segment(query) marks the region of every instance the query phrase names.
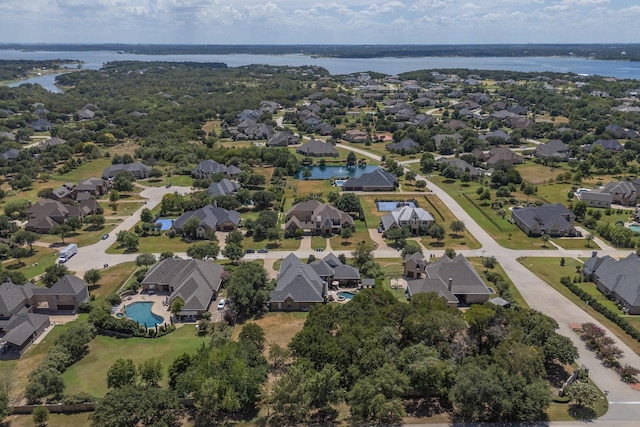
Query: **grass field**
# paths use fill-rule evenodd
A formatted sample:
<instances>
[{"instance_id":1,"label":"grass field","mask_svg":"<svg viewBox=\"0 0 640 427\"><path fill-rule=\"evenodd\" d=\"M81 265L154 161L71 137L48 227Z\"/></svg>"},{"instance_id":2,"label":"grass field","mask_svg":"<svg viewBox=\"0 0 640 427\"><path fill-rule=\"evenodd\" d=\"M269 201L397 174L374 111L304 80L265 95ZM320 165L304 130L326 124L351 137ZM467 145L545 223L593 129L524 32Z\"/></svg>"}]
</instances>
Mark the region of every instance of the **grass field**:
<instances>
[{"instance_id":1,"label":"grass field","mask_svg":"<svg viewBox=\"0 0 640 427\"><path fill-rule=\"evenodd\" d=\"M21 259L22 266L18 267L18 261L13 258L2 263L3 267L9 270L16 270L22 272L27 279L31 279L45 272L45 269L55 263L57 256L57 249L34 246L34 255L27 258Z\"/></svg>"},{"instance_id":2,"label":"grass field","mask_svg":"<svg viewBox=\"0 0 640 427\"><path fill-rule=\"evenodd\" d=\"M67 369L62 376L66 386L65 394L72 394L82 392L87 392L95 396L101 397L107 392L106 375L108 368L119 358L128 358L133 360L136 365L150 358L154 357L160 360L165 371L163 383L166 383L166 370L176 357L184 353L192 354L200 346L209 342L210 337L197 337L194 325L186 324L171 333L159 338L133 338L121 339L103 336L97 336L89 345L89 352L84 358Z\"/></svg>"},{"instance_id":3,"label":"grass field","mask_svg":"<svg viewBox=\"0 0 640 427\"><path fill-rule=\"evenodd\" d=\"M98 298L103 298L118 290L137 269L137 267L133 261L124 263L109 267L101 271L102 277L95 286L90 286L89 291Z\"/></svg>"},{"instance_id":4,"label":"grass field","mask_svg":"<svg viewBox=\"0 0 640 427\"><path fill-rule=\"evenodd\" d=\"M587 241L586 239L578 238L569 238L565 239L561 238L550 239L552 242L565 249L590 250L595 250L600 249L598 245L593 241Z\"/></svg>"},{"instance_id":5,"label":"grass field","mask_svg":"<svg viewBox=\"0 0 640 427\"><path fill-rule=\"evenodd\" d=\"M355 220L354 222L356 227L356 230L350 238L346 240L339 236L340 235L335 235L330 238L331 246L333 249L340 250L350 250L355 249L358 243L363 241L368 243L372 243L367 226L364 221Z\"/></svg>"},{"instance_id":6,"label":"grass field","mask_svg":"<svg viewBox=\"0 0 640 427\"><path fill-rule=\"evenodd\" d=\"M574 259L568 258L565 259L566 263L564 267L560 267L560 258L555 257L533 258L530 257L519 260L523 265L556 290L569 299L576 305L605 326L622 341L637 354L640 354L640 343L630 337L616 325L582 301L560 282L562 276L569 276L574 277L576 274L576 266L582 266L582 263ZM599 291L595 290L595 285L589 282L577 284L592 295ZM635 325L638 325L637 316L624 316ZM606 298L600 302L605 302Z\"/></svg>"},{"instance_id":7,"label":"grass field","mask_svg":"<svg viewBox=\"0 0 640 427\"><path fill-rule=\"evenodd\" d=\"M305 312L270 312L261 317L255 318L247 321L246 323L255 323L262 327L265 333L265 342L270 343L275 343L285 348L297 332L301 331L308 314ZM238 324L234 329L233 338L236 339L242 328L242 324ZM268 343L265 349L268 353Z\"/></svg>"}]
</instances>

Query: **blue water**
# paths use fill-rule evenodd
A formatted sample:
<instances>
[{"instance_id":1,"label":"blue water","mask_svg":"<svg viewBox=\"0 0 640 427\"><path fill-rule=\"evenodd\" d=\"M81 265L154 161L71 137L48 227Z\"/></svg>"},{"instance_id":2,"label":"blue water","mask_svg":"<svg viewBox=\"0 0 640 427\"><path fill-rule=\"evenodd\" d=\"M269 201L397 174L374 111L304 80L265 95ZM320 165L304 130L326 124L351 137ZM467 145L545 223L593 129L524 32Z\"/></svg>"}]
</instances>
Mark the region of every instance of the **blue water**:
<instances>
[{"instance_id":1,"label":"blue water","mask_svg":"<svg viewBox=\"0 0 640 427\"><path fill-rule=\"evenodd\" d=\"M378 168L378 166L368 165L370 166L312 166L308 168L311 170L311 177L308 179L329 179L333 177L344 177L355 178L359 177L365 173L369 173L372 172ZM294 176L295 179L302 179L302 172L307 167L302 167Z\"/></svg>"},{"instance_id":2,"label":"blue water","mask_svg":"<svg viewBox=\"0 0 640 427\"><path fill-rule=\"evenodd\" d=\"M413 201L378 201L377 204L378 211L383 212L391 211L396 209L396 208L404 206L417 207ZM399 203L402 206L398 206Z\"/></svg>"},{"instance_id":3,"label":"blue water","mask_svg":"<svg viewBox=\"0 0 640 427\"><path fill-rule=\"evenodd\" d=\"M165 231L170 229L172 225L173 221L172 219L163 218L159 218L154 222L158 223L162 224L161 225L160 231Z\"/></svg>"},{"instance_id":4,"label":"blue water","mask_svg":"<svg viewBox=\"0 0 640 427\"><path fill-rule=\"evenodd\" d=\"M340 291L341 292L337 292L338 297L343 297L346 299L350 300L355 296L354 294L350 292Z\"/></svg>"},{"instance_id":5,"label":"blue water","mask_svg":"<svg viewBox=\"0 0 640 427\"><path fill-rule=\"evenodd\" d=\"M638 233L640 233L640 226L636 225L629 225L628 228L632 231Z\"/></svg>"},{"instance_id":6,"label":"blue water","mask_svg":"<svg viewBox=\"0 0 640 427\"><path fill-rule=\"evenodd\" d=\"M126 316L135 321L149 328L153 327L157 324L161 324L165 321L163 318L153 313L151 310L153 303L151 302L135 302L126 306L125 312Z\"/></svg>"}]
</instances>

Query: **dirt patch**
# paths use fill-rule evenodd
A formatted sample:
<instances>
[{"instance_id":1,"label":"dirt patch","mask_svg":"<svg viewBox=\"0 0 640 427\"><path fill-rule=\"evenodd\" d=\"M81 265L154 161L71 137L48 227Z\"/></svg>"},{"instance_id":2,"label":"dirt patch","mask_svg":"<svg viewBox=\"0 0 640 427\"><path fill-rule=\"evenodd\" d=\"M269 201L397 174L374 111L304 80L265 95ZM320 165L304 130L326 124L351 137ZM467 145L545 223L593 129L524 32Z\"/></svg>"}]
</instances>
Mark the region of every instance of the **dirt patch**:
<instances>
[{"instance_id":1,"label":"dirt patch","mask_svg":"<svg viewBox=\"0 0 640 427\"><path fill-rule=\"evenodd\" d=\"M633 390L640 391L640 383L632 383L634 384L630 384L630 386Z\"/></svg>"},{"instance_id":2,"label":"dirt patch","mask_svg":"<svg viewBox=\"0 0 640 427\"><path fill-rule=\"evenodd\" d=\"M267 343L275 343L283 347L287 347L289 343L296 333L302 330L306 317L306 313L291 312L293 313L269 313L261 318L252 320L247 323L255 323L262 327L265 333L265 339ZM236 328L236 330L239 334L240 328Z\"/></svg>"}]
</instances>

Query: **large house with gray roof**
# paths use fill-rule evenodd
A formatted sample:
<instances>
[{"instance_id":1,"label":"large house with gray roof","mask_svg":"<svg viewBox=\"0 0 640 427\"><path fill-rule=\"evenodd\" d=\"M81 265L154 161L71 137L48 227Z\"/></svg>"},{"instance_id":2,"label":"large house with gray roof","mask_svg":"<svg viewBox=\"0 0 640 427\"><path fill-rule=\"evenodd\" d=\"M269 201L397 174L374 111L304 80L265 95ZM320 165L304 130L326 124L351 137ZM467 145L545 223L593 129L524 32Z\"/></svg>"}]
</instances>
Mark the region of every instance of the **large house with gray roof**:
<instances>
[{"instance_id":1,"label":"large house with gray roof","mask_svg":"<svg viewBox=\"0 0 640 427\"><path fill-rule=\"evenodd\" d=\"M134 163L122 164L115 164L111 165L104 169L102 176L103 180L104 179L110 180L116 177L119 173L124 172L130 172L135 179L144 179L149 177L149 173L151 168L147 166L140 162L132 162Z\"/></svg>"},{"instance_id":2,"label":"large house with gray roof","mask_svg":"<svg viewBox=\"0 0 640 427\"><path fill-rule=\"evenodd\" d=\"M559 203L557 204L547 204L537 207L529 207L512 210L512 221L524 232L529 236L533 236L548 235L554 237L573 237L581 235L574 226L575 215L563 205Z\"/></svg>"},{"instance_id":3,"label":"large house with gray roof","mask_svg":"<svg viewBox=\"0 0 640 427\"><path fill-rule=\"evenodd\" d=\"M391 173L384 170L384 169L379 168L369 173L366 173L357 178L351 178L344 182L342 188L343 191L394 191L398 184L397 177Z\"/></svg>"},{"instance_id":4,"label":"large house with gray roof","mask_svg":"<svg viewBox=\"0 0 640 427\"><path fill-rule=\"evenodd\" d=\"M417 234L420 230L427 231L435 221L432 215L422 208L408 206L404 206L391 211L382 217L380 221L380 226L383 231L396 228L408 227L412 233Z\"/></svg>"},{"instance_id":5,"label":"large house with gray roof","mask_svg":"<svg viewBox=\"0 0 640 427\"><path fill-rule=\"evenodd\" d=\"M239 183L234 181L231 181L225 178L218 182L213 182L209 185L208 190L208 195L212 197L219 196L227 195L231 195L237 192L241 187Z\"/></svg>"},{"instance_id":6,"label":"large house with gray roof","mask_svg":"<svg viewBox=\"0 0 640 427\"><path fill-rule=\"evenodd\" d=\"M178 232L183 232L183 228L187 221L192 217L197 218L199 222L195 232L195 237L199 239L205 238L208 233L218 231L231 231L237 229L241 221L240 215L238 212L221 208L212 205L208 205L200 209L193 211L188 211L184 213L172 223L172 229Z\"/></svg>"},{"instance_id":7,"label":"large house with gray roof","mask_svg":"<svg viewBox=\"0 0 640 427\"><path fill-rule=\"evenodd\" d=\"M451 259L445 255L433 263L428 263L421 254L405 257L405 276L412 279L407 280L407 295L409 299L416 294L433 292L443 299L449 307L465 306L472 304L481 304L487 302L491 293L481 278L465 257L460 254Z\"/></svg>"},{"instance_id":8,"label":"large house with gray roof","mask_svg":"<svg viewBox=\"0 0 640 427\"><path fill-rule=\"evenodd\" d=\"M10 282L6 282L0 285L0 348L2 352L11 352L19 357L50 324L49 314L75 312L81 304L89 301L89 295L87 283L75 276L65 275L50 288L36 286L30 282L20 285L16 285Z\"/></svg>"},{"instance_id":9,"label":"large house with gray roof","mask_svg":"<svg viewBox=\"0 0 640 427\"><path fill-rule=\"evenodd\" d=\"M195 320L208 310L212 301L216 299L221 285L224 268L211 262L194 259L186 259L166 258L153 266L147 273L141 283L142 289L148 292L152 291L169 294L168 301L170 305L178 297L184 301L184 305L178 316L182 320Z\"/></svg>"},{"instance_id":10,"label":"large house with gray roof","mask_svg":"<svg viewBox=\"0 0 640 427\"><path fill-rule=\"evenodd\" d=\"M291 252L282 262L279 274L276 279L276 287L270 294L270 310L304 311L309 310L311 306L326 302L329 285L337 281L340 286L357 286L360 282L360 274L356 268L342 264L335 255L330 254L321 260L316 260L309 264L305 264Z\"/></svg>"},{"instance_id":11,"label":"large house with gray roof","mask_svg":"<svg viewBox=\"0 0 640 427\"><path fill-rule=\"evenodd\" d=\"M640 314L640 283L637 278L640 276L640 258L634 253L632 253L625 258L617 260L609 256L599 257L594 254L591 258L584 263L583 272L584 276L593 281L602 293L623 305L628 314Z\"/></svg>"},{"instance_id":12,"label":"large house with gray roof","mask_svg":"<svg viewBox=\"0 0 640 427\"><path fill-rule=\"evenodd\" d=\"M550 159L567 160L569 156L569 149L567 145L562 141L558 139L554 139L544 144L537 145L534 151L534 156L543 159Z\"/></svg>"},{"instance_id":13,"label":"large house with gray roof","mask_svg":"<svg viewBox=\"0 0 640 427\"><path fill-rule=\"evenodd\" d=\"M41 233L50 233L52 228L59 224L63 224L68 218L77 218L82 220L85 216L94 214L98 212L100 208L98 202L94 199L81 200L77 205L67 205L51 199L40 199L29 208L26 212L28 219L25 228L26 230Z\"/></svg>"},{"instance_id":14,"label":"large house with gray roof","mask_svg":"<svg viewBox=\"0 0 640 427\"><path fill-rule=\"evenodd\" d=\"M237 166L233 165L226 166L215 161L210 159L208 159L200 162L192 171L192 177L199 179L206 179L214 175L219 174L223 174L228 176L233 177L237 176L241 171Z\"/></svg>"},{"instance_id":15,"label":"large house with gray roof","mask_svg":"<svg viewBox=\"0 0 640 427\"><path fill-rule=\"evenodd\" d=\"M330 205L314 200L297 203L288 210L285 215L285 233L293 233L296 229L301 229L314 235L326 235L339 232L343 226L354 226L353 218L348 214Z\"/></svg>"},{"instance_id":16,"label":"large house with gray roof","mask_svg":"<svg viewBox=\"0 0 640 427\"><path fill-rule=\"evenodd\" d=\"M313 139L309 141L296 148L296 152L302 155L314 157L338 157L339 154L336 148L333 144L319 140Z\"/></svg>"}]
</instances>

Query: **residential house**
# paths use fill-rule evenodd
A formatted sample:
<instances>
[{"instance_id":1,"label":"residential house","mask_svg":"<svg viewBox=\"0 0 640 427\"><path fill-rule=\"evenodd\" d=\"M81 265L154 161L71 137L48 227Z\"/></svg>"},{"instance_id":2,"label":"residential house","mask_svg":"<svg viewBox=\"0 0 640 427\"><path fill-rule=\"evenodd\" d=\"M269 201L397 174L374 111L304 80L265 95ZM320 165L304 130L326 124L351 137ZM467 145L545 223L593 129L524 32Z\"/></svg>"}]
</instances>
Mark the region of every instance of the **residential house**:
<instances>
[{"instance_id":1,"label":"residential house","mask_svg":"<svg viewBox=\"0 0 640 427\"><path fill-rule=\"evenodd\" d=\"M0 285L0 346L3 352L13 352L17 356L21 355L50 324L48 314L76 312L80 304L89 302L89 295L87 284L75 276L65 275L50 288L34 286L30 281L22 285L16 285L10 282L6 282Z\"/></svg>"},{"instance_id":2,"label":"residential house","mask_svg":"<svg viewBox=\"0 0 640 427\"><path fill-rule=\"evenodd\" d=\"M26 213L29 218L25 226L26 230L33 231L39 233L50 233L52 228L59 224L63 223L68 219L74 217L81 220L86 216L98 213L99 205L95 200L84 200L76 205L66 205L54 200L48 199L40 199L29 208Z\"/></svg>"},{"instance_id":3,"label":"residential house","mask_svg":"<svg viewBox=\"0 0 640 427\"><path fill-rule=\"evenodd\" d=\"M339 153L333 144L326 142L318 140L313 139L296 148L296 152L302 155L316 157L338 157Z\"/></svg>"},{"instance_id":4,"label":"residential house","mask_svg":"<svg viewBox=\"0 0 640 427\"><path fill-rule=\"evenodd\" d=\"M380 219L380 226L384 231L395 228L408 227L412 233L416 234L421 230L427 231L435 221L432 215L424 209L418 207L404 206L389 212Z\"/></svg>"},{"instance_id":5,"label":"residential house","mask_svg":"<svg viewBox=\"0 0 640 427\"><path fill-rule=\"evenodd\" d=\"M20 150L11 148L12 149L9 149L4 152L0 153L0 158L7 160L14 160L19 156L20 152Z\"/></svg>"},{"instance_id":6,"label":"residential house","mask_svg":"<svg viewBox=\"0 0 640 427\"><path fill-rule=\"evenodd\" d=\"M30 123L29 126L33 131L37 132L41 132L50 131L53 126L53 125L50 121L45 118L38 118L38 119Z\"/></svg>"},{"instance_id":7,"label":"residential house","mask_svg":"<svg viewBox=\"0 0 640 427\"><path fill-rule=\"evenodd\" d=\"M347 141L354 143L360 143L365 142L368 138L368 134L362 131L355 129L351 129L353 130L349 130L344 133L343 138Z\"/></svg>"},{"instance_id":8,"label":"residential house","mask_svg":"<svg viewBox=\"0 0 640 427\"><path fill-rule=\"evenodd\" d=\"M634 205L638 196L638 190L632 182L628 181L616 181L607 183L599 192L611 194L612 198L612 203L624 205Z\"/></svg>"},{"instance_id":9,"label":"residential house","mask_svg":"<svg viewBox=\"0 0 640 427\"><path fill-rule=\"evenodd\" d=\"M56 137L52 137L47 139L38 146L41 151L45 151L54 146L60 145L67 144L67 141L61 138Z\"/></svg>"},{"instance_id":10,"label":"residential house","mask_svg":"<svg viewBox=\"0 0 640 427\"><path fill-rule=\"evenodd\" d=\"M234 181L231 181L225 178L218 182L213 182L209 185L208 190L208 194L212 197L226 195L231 195L237 192L241 187L239 183Z\"/></svg>"},{"instance_id":11,"label":"residential house","mask_svg":"<svg viewBox=\"0 0 640 427\"><path fill-rule=\"evenodd\" d=\"M440 296L449 307L464 306L472 304L481 304L487 302L491 293L481 278L465 257L460 254L451 259L445 255L433 263L428 263L417 255L408 259L405 263L405 272L413 272L415 279L407 281L407 295L410 300L415 294L432 292ZM423 272L418 271L421 266L425 266Z\"/></svg>"},{"instance_id":12,"label":"residential house","mask_svg":"<svg viewBox=\"0 0 640 427\"><path fill-rule=\"evenodd\" d=\"M282 131L274 134L266 143L267 147L286 147L290 145L294 145L299 144L300 140L298 136L288 131Z\"/></svg>"},{"instance_id":13,"label":"residential house","mask_svg":"<svg viewBox=\"0 0 640 427\"><path fill-rule=\"evenodd\" d=\"M309 264L305 264L296 257L294 253L290 253L283 261L278 275L276 279L276 288L271 292L269 305L271 310L299 310L306 311L312 306L326 301L329 286L337 282L337 286L358 286L360 282L360 275L358 269L344 264L332 253L327 255L321 260L316 260Z\"/></svg>"},{"instance_id":14,"label":"residential house","mask_svg":"<svg viewBox=\"0 0 640 427\"><path fill-rule=\"evenodd\" d=\"M422 278L425 274L425 269L428 264L424 257L422 253L418 252L411 254L407 254L404 258L403 263L404 267L404 271L403 275L408 278L414 279L418 279Z\"/></svg>"},{"instance_id":15,"label":"residential house","mask_svg":"<svg viewBox=\"0 0 640 427\"><path fill-rule=\"evenodd\" d=\"M114 164L104 169L102 176L102 178L108 180L112 179L118 175L119 173L124 171L129 172L133 175L135 179L144 179L149 177L149 173L151 168L147 166L140 162L132 162L134 163L122 164Z\"/></svg>"},{"instance_id":16,"label":"residential house","mask_svg":"<svg viewBox=\"0 0 640 427\"><path fill-rule=\"evenodd\" d=\"M4 131L0 131L0 140L4 138L5 139L13 141L17 140L16 139L16 137L14 133ZM2 111L1 109L0 112Z\"/></svg>"},{"instance_id":17,"label":"residential house","mask_svg":"<svg viewBox=\"0 0 640 427\"><path fill-rule=\"evenodd\" d=\"M634 315L640 314L640 282L637 280L640 275L640 258L635 253L631 253L627 257L617 261L609 256L602 257L592 256L589 260L584 263L583 274L595 283L597 287L603 294L619 303L623 305L626 313Z\"/></svg>"},{"instance_id":18,"label":"residential house","mask_svg":"<svg viewBox=\"0 0 640 427\"><path fill-rule=\"evenodd\" d=\"M397 186L397 177L391 173L384 170L384 169L379 168L369 173L366 173L357 178L351 178L344 182L342 188L343 191L394 191Z\"/></svg>"},{"instance_id":19,"label":"residential house","mask_svg":"<svg viewBox=\"0 0 640 427\"><path fill-rule=\"evenodd\" d=\"M75 113L77 116L79 120L87 120L91 119L95 117L95 113L91 110L86 108L82 108Z\"/></svg>"},{"instance_id":20,"label":"residential house","mask_svg":"<svg viewBox=\"0 0 640 427\"><path fill-rule=\"evenodd\" d=\"M582 191L577 193L577 198L581 201L585 203L589 207L602 207L606 208L611 207L613 200L613 196L609 193L598 191Z\"/></svg>"},{"instance_id":21,"label":"residential house","mask_svg":"<svg viewBox=\"0 0 640 427\"><path fill-rule=\"evenodd\" d=\"M505 147L492 147L488 153L488 157L485 162L487 166L491 167L495 167L501 165L511 166L522 163L524 159L520 155Z\"/></svg>"},{"instance_id":22,"label":"residential house","mask_svg":"<svg viewBox=\"0 0 640 427\"><path fill-rule=\"evenodd\" d=\"M604 148L602 149L616 152L620 152L624 150L624 146L616 139L598 139L592 144L588 144L583 147L589 153L593 147L598 146Z\"/></svg>"},{"instance_id":23,"label":"residential house","mask_svg":"<svg viewBox=\"0 0 640 427\"><path fill-rule=\"evenodd\" d=\"M333 233L338 233L343 226L354 226L353 218L348 214L330 205L314 200L309 201L297 203L288 210L285 215L285 233L291 233L298 229L308 232L315 235L325 235Z\"/></svg>"},{"instance_id":24,"label":"residential house","mask_svg":"<svg viewBox=\"0 0 640 427\"><path fill-rule=\"evenodd\" d=\"M420 144L410 138L406 138L396 143L391 143L386 146L386 150L396 153L415 153L421 150Z\"/></svg>"},{"instance_id":25,"label":"residential house","mask_svg":"<svg viewBox=\"0 0 640 427\"><path fill-rule=\"evenodd\" d=\"M504 144L508 142L510 138L508 134L501 129L499 129L484 135L480 135L479 139L485 140L491 144Z\"/></svg>"},{"instance_id":26,"label":"residential house","mask_svg":"<svg viewBox=\"0 0 640 427\"><path fill-rule=\"evenodd\" d=\"M226 174L227 167L213 160L208 159L202 161L193 169L191 173L194 178L199 179L206 179L216 174Z\"/></svg>"},{"instance_id":27,"label":"residential house","mask_svg":"<svg viewBox=\"0 0 640 427\"><path fill-rule=\"evenodd\" d=\"M219 231L231 231L237 229L241 221L240 213L234 211L216 207L212 205L208 205L200 209L183 213L180 217L173 221L171 228L177 232L182 233L185 223L192 217L197 218L199 222L195 232L195 237L199 239L205 238L208 233Z\"/></svg>"},{"instance_id":28,"label":"residential house","mask_svg":"<svg viewBox=\"0 0 640 427\"><path fill-rule=\"evenodd\" d=\"M439 164L445 164L450 167L454 169L456 173L456 177L459 177L465 173L468 172L471 178L475 178L484 174L483 170L474 166L463 160L458 158L446 158L442 157L435 161Z\"/></svg>"},{"instance_id":29,"label":"residential house","mask_svg":"<svg viewBox=\"0 0 640 427\"><path fill-rule=\"evenodd\" d=\"M208 311L212 301L216 299L221 285L224 268L211 262L194 259L186 259L166 258L153 266L147 273L141 283L142 289L146 291L153 291L169 294L167 303L171 304L176 298L181 298L184 302L184 306L177 316L182 320L195 320Z\"/></svg>"},{"instance_id":30,"label":"residential house","mask_svg":"<svg viewBox=\"0 0 640 427\"><path fill-rule=\"evenodd\" d=\"M569 149L567 145L562 141L558 139L554 139L544 144L538 144L534 151L534 156L543 159L552 159L567 160L569 156Z\"/></svg>"},{"instance_id":31,"label":"residential house","mask_svg":"<svg viewBox=\"0 0 640 427\"><path fill-rule=\"evenodd\" d=\"M554 237L559 237L568 236L572 237L580 235L574 226L575 215L563 205L559 203L557 204L547 204L537 207L529 207L512 210L512 220L526 235L531 236L548 235Z\"/></svg>"},{"instance_id":32,"label":"residential house","mask_svg":"<svg viewBox=\"0 0 640 427\"><path fill-rule=\"evenodd\" d=\"M617 124L612 124L605 127L605 132L615 138L624 139L633 139L638 138L639 135L638 132L632 129L627 129Z\"/></svg>"},{"instance_id":33,"label":"residential house","mask_svg":"<svg viewBox=\"0 0 640 427\"><path fill-rule=\"evenodd\" d=\"M109 188L108 183L104 180L96 177L92 177L78 183L73 189L74 195L77 201L79 195L83 193L87 193L91 196L96 197L104 195L108 192Z\"/></svg>"}]
</instances>

